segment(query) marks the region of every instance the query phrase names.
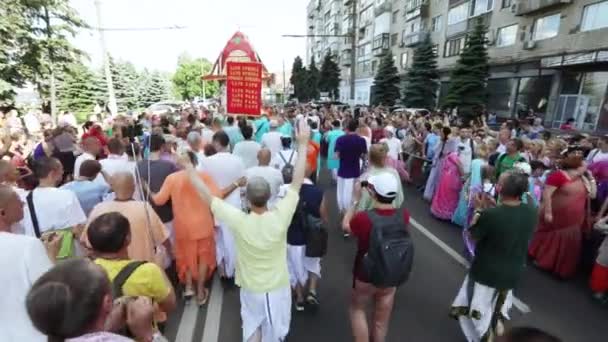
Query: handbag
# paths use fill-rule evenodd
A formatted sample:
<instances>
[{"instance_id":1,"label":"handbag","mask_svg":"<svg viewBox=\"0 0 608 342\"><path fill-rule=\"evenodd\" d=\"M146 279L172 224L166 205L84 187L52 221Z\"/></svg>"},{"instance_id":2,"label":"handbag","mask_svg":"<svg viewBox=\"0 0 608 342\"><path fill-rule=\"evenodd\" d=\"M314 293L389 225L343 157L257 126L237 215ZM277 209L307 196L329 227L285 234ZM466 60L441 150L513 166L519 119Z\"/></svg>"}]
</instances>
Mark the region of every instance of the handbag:
<instances>
[{"instance_id":1,"label":"handbag","mask_svg":"<svg viewBox=\"0 0 608 342\"><path fill-rule=\"evenodd\" d=\"M306 213L304 209L306 205L304 201L300 209L302 214L302 219L305 229L305 236L306 244L305 253L306 257L316 258L325 256L327 252L328 236L328 230L324 227L321 219L310 214Z\"/></svg>"}]
</instances>

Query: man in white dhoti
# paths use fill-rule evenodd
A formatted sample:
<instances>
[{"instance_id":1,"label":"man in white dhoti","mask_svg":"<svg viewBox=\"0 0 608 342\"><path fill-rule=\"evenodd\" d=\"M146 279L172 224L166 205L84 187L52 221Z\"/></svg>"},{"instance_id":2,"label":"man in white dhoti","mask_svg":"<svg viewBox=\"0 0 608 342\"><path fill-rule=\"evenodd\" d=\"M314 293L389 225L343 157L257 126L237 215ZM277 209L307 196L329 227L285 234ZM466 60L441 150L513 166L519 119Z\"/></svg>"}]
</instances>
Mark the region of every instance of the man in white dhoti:
<instances>
[{"instance_id":1,"label":"man in white dhoti","mask_svg":"<svg viewBox=\"0 0 608 342\"><path fill-rule=\"evenodd\" d=\"M241 159L229 152L229 137L224 131L220 130L213 135L212 144L215 148L217 153L201 161L198 166L200 170L203 170L209 174L219 188L225 188L236 182L241 178L245 176L245 167ZM226 226L225 220L219 219L218 226L216 230L216 255L218 270L221 276L225 278L233 278L235 274L235 267L237 256L234 244L234 239L231 232ZM242 209L240 191L234 191L224 200L238 210Z\"/></svg>"},{"instance_id":2,"label":"man in white dhoti","mask_svg":"<svg viewBox=\"0 0 608 342\"><path fill-rule=\"evenodd\" d=\"M210 203L213 214L228 227L234 235L238 257L236 267L236 284L240 286L241 316L243 323L243 341L252 342L270 342L283 341L288 334L291 315L291 297L289 276L287 264L287 246L286 235L298 202L300 189L304 181L306 158L306 151L311 128L301 119L297 135L298 155L291 184L284 198L278 201L273 209L269 210L267 204L270 197L270 185L261 177L252 178L247 185L246 193L252 213L247 214L217 197L213 197L204 183L200 182L192 165L185 165L192 181L202 198Z\"/></svg>"},{"instance_id":3,"label":"man in white dhoti","mask_svg":"<svg viewBox=\"0 0 608 342\"><path fill-rule=\"evenodd\" d=\"M488 194L482 193L475 198L475 213L469 231L475 243L475 256L468 274L451 308L451 315L458 320L468 342L480 342L493 341L502 334L504 320L509 319L508 312L513 302L513 290L519 281L525 267L529 240L537 223L538 213L534 205L522 203L521 198L528 189L528 176L521 172L513 170L501 175L496 188L500 198L500 205L493 207L493 200Z\"/></svg>"}]
</instances>

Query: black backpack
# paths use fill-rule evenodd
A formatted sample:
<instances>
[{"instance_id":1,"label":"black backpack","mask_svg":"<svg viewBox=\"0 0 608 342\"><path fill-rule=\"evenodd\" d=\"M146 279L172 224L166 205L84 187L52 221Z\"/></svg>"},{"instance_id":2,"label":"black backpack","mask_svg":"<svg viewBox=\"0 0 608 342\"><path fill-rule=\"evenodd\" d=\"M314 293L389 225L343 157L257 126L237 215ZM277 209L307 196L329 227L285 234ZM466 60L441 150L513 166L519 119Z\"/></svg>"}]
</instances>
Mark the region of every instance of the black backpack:
<instances>
[{"instance_id":1,"label":"black backpack","mask_svg":"<svg viewBox=\"0 0 608 342\"><path fill-rule=\"evenodd\" d=\"M370 239L368 252L363 256L362 267L364 273L370 283L377 287L383 288L394 287L401 285L408 279L412 268L414 252L414 246L403 219L403 211L397 210L393 216L380 216L373 210L367 212L372 224L372 228L370 234Z\"/></svg>"}]
</instances>

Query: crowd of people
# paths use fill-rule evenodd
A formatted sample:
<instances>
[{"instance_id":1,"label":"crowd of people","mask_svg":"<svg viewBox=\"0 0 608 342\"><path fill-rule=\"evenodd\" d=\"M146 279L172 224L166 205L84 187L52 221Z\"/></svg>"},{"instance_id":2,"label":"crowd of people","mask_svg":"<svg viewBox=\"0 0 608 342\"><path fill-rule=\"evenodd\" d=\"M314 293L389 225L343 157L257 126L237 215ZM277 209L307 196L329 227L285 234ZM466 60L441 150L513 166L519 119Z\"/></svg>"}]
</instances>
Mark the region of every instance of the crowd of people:
<instances>
[{"instance_id":1,"label":"crowd of people","mask_svg":"<svg viewBox=\"0 0 608 342\"><path fill-rule=\"evenodd\" d=\"M1 280L9 286L9 302L1 311L13 318L0 321L0 334L10 341L69 340L87 341L162 340L163 325L175 307L178 296L203 307L209 299L208 281L215 275L240 288L243 341L283 341L289 332L291 311L315 310L320 304L318 292L330 214L327 197L317 180L324 175L334 180L343 236L357 238L349 313L354 341L385 341L397 287L406 280L414 248L406 228L411 214L403 207L405 182L415 182L435 217L463 228L463 242L473 265L452 306L452 315L458 320L469 342L501 336L504 341L558 340L532 328L502 334L502 320L507 318L514 290L529 256L537 266L567 280L581 270L583 256L595 253L591 241L602 239L608 211L608 138L593 139L584 135L560 137L544 129L539 118L505 122L497 129L490 128L482 116L468 122L447 114L391 113L385 108L319 109L303 105L290 108L267 108L259 118L236 117L186 106L177 116L119 116L98 122L90 121L77 128L73 114L63 113L56 124L33 112L23 125L15 110L2 117L5 131L0 149L0 246ZM596 300L608 302L608 243L605 239L593 266L590 283ZM385 242L400 253L383 256L404 261L395 267L377 270L378 247ZM373 320L369 325L366 312L369 302L375 302Z\"/></svg>"}]
</instances>

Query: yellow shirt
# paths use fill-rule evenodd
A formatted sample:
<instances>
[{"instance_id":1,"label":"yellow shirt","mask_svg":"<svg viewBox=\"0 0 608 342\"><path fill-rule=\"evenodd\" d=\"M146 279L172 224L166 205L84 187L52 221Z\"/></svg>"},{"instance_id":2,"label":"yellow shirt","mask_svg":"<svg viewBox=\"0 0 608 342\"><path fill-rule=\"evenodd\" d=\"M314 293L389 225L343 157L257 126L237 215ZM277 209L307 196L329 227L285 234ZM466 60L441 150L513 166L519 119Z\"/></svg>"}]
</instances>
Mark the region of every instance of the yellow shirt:
<instances>
[{"instance_id":1,"label":"yellow shirt","mask_svg":"<svg viewBox=\"0 0 608 342\"><path fill-rule=\"evenodd\" d=\"M227 225L234 235L238 255L236 267L235 281L237 285L251 292L263 293L290 286L289 279L286 254L287 248L287 231L298 203L299 195L289 186L285 197L276 203L275 208L260 215L255 213L246 214L218 198L214 198L211 205L212 211L216 218Z\"/></svg>"},{"instance_id":2,"label":"yellow shirt","mask_svg":"<svg viewBox=\"0 0 608 342\"><path fill-rule=\"evenodd\" d=\"M126 281L123 287L123 292L124 296L142 296L149 297L157 303L164 301L170 293L171 289L167 283L163 271L155 264L149 262L138 267ZM112 260L97 258L94 262L102 267L108 274L110 281L113 281L120 271L133 260Z\"/></svg>"}]
</instances>

